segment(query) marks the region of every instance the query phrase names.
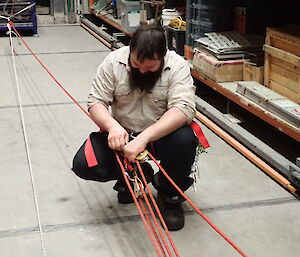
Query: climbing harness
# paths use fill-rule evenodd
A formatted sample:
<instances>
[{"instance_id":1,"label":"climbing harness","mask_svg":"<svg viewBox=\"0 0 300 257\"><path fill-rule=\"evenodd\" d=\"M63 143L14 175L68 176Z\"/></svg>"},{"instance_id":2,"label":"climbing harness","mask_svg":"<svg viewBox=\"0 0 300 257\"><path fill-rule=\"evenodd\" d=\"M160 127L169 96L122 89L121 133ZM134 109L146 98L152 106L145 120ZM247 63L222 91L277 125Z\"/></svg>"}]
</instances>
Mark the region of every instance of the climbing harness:
<instances>
[{"instance_id":1,"label":"climbing harness","mask_svg":"<svg viewBox=\"0 0 300 257\"><path fill-rule=\"evenodd\" d=\"M148 160L152 160L167 179L179 193L195 210L198 214L238 252L244 257L248 256L240 249L219 229L210 221L173 181L168 175L167 173L151 153L145 151L139 154L135 163L130 163L125 157L122 163L120 153L115 151L115 157L122 171L122 174L139 213L148 235L152 243L157 256L174 256L169 246L170 244L176 257L180 256L178 251L173 241L162 216L149 187L141 167L140 163L144 162ZM25 145L27 154L27 158L31 176L31 180L33 191L42 247L43 255L46 256L46 253L43 236L43 232L40 218L37 198L28 145L22 107L19 90L12 39L12 30L16 33L19 39L21 40L32 55L41 65L54 80L58 85L76 104L94 123L96 123L89 114L65 89L57 80L29 47L17 31L12 22L8 19L8 26L11 44L11 52L13 60L15 78L17 87L22 125ZM194 132L197 136L202 147L198 148L199 153L209 145L201 130L201 129L197 123L192 123L191 126ZM95 156L87 150L86 152L91 159L94 166L97 161ZM164 233L159 225L155 214L150 202L152 203L162 226L164 229ZM89 141L88 147L91 151L92 146ZM169 243L168 244L164 234L165 233ZM130 182L133 182L133 189L131 186ZM196 165L193 169L197 171ZM146 205L145 207L143 200L145 201Z\"/></svg>"}]
</instances>

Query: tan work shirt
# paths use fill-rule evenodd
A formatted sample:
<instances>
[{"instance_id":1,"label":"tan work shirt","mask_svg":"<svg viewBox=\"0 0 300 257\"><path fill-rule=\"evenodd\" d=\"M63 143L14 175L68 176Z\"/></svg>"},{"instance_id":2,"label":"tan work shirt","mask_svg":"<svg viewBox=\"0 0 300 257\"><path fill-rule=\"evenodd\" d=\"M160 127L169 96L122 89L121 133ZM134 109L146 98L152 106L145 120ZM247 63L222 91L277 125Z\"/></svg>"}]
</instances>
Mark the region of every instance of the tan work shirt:
<instances>
[{"instance_id":1,"label":"tan work shirt","mask_svg":"<svg viewBox=\"0 0 300 257\"><path fill-rule=\"evenodd\" d=\"M187 117L189 124L195 116L195 87L193 84L193 80L190 74L190 69L186 61L180 56L173 51L167 51L164 61L164 67L160 78L150 92L146 92L139 89L132 89L129 84L129 75L130 67L128 62L129 58L129 47L125 46L109 54L97 69L97 74L93 82L91 90L88 99L88 108L97 103L101 103L107 107L111 106L112 115L124 128L130 132L141 132L154 123L170 108L176 107L182 111Z\"/></svg>"}]
</instances>

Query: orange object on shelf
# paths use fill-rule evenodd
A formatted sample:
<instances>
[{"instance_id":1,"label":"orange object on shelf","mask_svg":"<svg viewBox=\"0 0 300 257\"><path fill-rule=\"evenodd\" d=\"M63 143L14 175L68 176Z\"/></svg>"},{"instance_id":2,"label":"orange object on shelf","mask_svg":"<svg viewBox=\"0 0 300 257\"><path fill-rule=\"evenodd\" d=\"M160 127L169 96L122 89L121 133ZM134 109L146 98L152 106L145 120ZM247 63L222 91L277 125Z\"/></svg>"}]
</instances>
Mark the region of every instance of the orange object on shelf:
<instances>
[{"instance_id":1,"label":"orange object on shelf","mask_svg":"<svg viewBox=\"0 0 300 257\"><path fill-rule=\"evenodd\" d=\"M185 45L184 46L184 53L185 59L189 60L193 59L193 56L194 54L191 46Z\"/></svg>"}]
</instances>

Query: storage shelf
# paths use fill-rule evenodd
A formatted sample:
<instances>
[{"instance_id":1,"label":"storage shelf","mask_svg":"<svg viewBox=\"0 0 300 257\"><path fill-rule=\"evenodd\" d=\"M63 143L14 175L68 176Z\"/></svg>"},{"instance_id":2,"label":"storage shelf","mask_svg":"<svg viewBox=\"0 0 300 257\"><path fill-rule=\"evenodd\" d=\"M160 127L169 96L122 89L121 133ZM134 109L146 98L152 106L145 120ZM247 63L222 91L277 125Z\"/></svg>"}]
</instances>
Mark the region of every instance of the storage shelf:
<instances>
[{"instance_id":1,"label":"storage shelf","mask_svg":"<svg viewBox=\"0 0 300 257\"><path fill-rule=\"evenodd\" d=\"M276 128L299 142L300 142L300 129L287 122L270 112L258 105L244 97L235 92L236 82L217 83L209 79L205 78L195 71L192 71L192 76L218 92L237 104L255 115Z\"/></svg>"},{"instance_id":2,"label":"storage shelf","mask_svg":"<svg viewBox=\"0 0 300 257\"><path fill-rule=\"evenodd\" d=\"M105 22L109 24L120 31L127 35L131 37L132 35L132 33L127 33L122 27L120 22L122 21L119 19L115 19L112 15L105 11L103 11L101 12L105 14L103 15L99 14L98 15L96 10L90 9L90 13L94 15Z\"/></svg>"}]
</instances>

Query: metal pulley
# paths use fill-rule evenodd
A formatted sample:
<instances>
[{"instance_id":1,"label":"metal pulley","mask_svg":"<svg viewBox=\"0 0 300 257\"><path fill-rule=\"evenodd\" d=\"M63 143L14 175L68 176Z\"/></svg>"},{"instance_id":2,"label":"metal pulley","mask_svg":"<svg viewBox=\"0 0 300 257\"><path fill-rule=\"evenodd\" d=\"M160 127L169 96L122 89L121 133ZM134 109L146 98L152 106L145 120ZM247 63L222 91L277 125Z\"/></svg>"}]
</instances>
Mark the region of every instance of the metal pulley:
<instances>
[{"instance_id":1,"label":"metal pulley","mask_svg":"<svg viewBox=\"0 0 300 257\"><path fill-rule=\"evenodd\" d=\"M144 151L140 153L136 156L136 160L140 162L141 163L142 163L148 160L149 159L148 155L148 151L146 150L144 150Z\"/></svg>"}]
</instances>

